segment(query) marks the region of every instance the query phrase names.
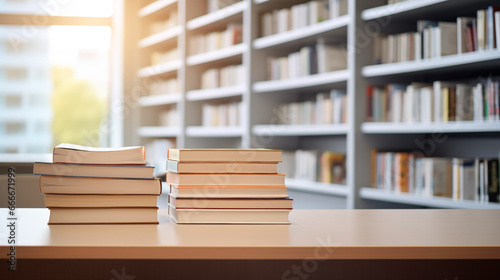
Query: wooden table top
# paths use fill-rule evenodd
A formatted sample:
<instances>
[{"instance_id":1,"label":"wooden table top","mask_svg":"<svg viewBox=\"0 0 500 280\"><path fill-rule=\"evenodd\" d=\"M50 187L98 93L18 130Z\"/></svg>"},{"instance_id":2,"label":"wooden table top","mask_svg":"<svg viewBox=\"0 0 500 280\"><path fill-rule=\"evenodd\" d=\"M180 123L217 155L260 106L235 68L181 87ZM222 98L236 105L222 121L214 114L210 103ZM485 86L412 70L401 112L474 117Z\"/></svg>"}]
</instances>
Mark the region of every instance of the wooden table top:
<instances>
[{"instance_id":1,"label":"wooden table top","mask_svg":"<svg viewBox=\"0 0 500 280\"><path fill-rule=\"evenodd\" d=\"M291 225L177 225L168 218L166 210L159 210L159 225L47 225L49 209L16 209L16 256L20 259L237 259L341 259L345 260L360 259L500 259L500 210L308 210L293 210L290 214ZM0 231L0 258L6 259L9 248L7 227L3 225ZM3 224L8 224L8 210L4 208L0 215Z\"/></svg>"}]
</instances>

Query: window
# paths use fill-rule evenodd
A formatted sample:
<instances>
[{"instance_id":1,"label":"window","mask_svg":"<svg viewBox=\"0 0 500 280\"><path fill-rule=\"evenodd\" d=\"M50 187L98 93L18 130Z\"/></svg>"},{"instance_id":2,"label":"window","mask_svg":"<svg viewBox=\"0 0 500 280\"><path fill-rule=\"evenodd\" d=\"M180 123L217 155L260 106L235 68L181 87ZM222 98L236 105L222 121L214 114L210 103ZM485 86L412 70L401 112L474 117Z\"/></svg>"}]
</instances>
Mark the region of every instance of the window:
<instances>
[{"instance_id":1,"label":"window","mask_svg":"<svg viewBox=\"0 0 500 280\"><path fill-rule=\"evenodd\" d=\"M99 128L109 117L110 91L110 55L111 51L113 0L83 0L61 1L17 0L0 0L0 82L2 88L0 98L0 153L50 153L54 145L64 142L93 146L107 145L108 131Z\"/></svg>"}]
</instances>

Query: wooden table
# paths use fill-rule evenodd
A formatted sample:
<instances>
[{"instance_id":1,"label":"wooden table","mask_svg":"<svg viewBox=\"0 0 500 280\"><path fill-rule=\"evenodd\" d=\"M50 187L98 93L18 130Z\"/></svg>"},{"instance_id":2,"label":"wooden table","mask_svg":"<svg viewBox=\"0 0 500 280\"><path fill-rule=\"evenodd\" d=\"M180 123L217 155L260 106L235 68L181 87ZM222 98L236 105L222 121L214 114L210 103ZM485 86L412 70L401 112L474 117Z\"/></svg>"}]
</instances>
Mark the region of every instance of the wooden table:
<instances>
[{"instance_id":1,"label":"wooden table","mask_svg":"<svg viewBox=\"0 0 500 280\"><path fill-rule=\"evenodd\" d=\"M438 277L426 279L451 279L469 276L480 277L471 279L500 279L500 210L294 210L290 215L291 225L177 225L169 220L165 210L159 210L159 225L47 225L48 209L16 209L16 245L17 277L33 277L33 271L50 275L49 279L57 279L57 275L72 273L71 277L94 278L96 273L105 279L118 278L113 272L136 276L142 279L189 279L211 274L218 278L237 279L309 279L338 276L350 279L373 279L379 277L386 279L423 279L431 273ZM2 259L8 258L7 227L1 226L0 255ZM6 261L1 261L0 275L15 275L7 270ZM0 220L7 224L7 210L0 212Z\"/></svg>"}]
</instances>

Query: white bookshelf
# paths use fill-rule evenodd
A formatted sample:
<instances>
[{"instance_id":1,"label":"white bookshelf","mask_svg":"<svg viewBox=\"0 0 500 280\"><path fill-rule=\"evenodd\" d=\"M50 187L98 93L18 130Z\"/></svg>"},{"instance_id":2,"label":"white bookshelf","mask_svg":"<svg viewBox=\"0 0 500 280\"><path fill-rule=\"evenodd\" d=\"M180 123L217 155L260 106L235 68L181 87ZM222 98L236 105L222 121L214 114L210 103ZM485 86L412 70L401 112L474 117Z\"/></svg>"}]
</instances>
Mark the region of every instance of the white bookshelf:
<instances>
[{"instance_id":1,"label":"white bookshelf","mask_svg":"<svg viewBox=\"0 0 500 280\"><path fill-rule=\"evenodd\" d=\"M142 68L138 71L138 76L142 78L155 76L167 74L174 72L180 69L182 62L179 60L172 60L174 61L165 62L157 65L149 66Z\"/></svg>"},{"instance_id":2,"label":"white bookshelf","mask_svg":"<svg viewBox=\"0 0 500 280\"><path fill-rule=\"evenodd\" d=\"M208 25L216 23L223 20L229 20L233 17L243 13L247 9L248 5L248 1L242 1L232 5L219 10L220 11L213 12L209 14L204 15L188 21L187 24L187 29L192 30L207 26Z\"/></svg>"},{"instance_id":3,"label":"white bookshelf","mask_svg":"<svg viewBox=\"0 0 500 280\"><path fill-rule=\"evenodd\" d=\"M157 0L139 10L138 15L141 17L145 17L156 13L161 11L162 10L171 6L176 3L177 3L177 0Z\"/></svg>"},{"instance_id":4,"label":"white bookshelf","mask_svg":"<svg viewBox=\"0 0 500 280\"><path fill-rule=\"evenodd\" d=\"M154 95L141 97L138 101L140 105L144 107L151 106L156 106L165 105L179 103L182 97L181 93L170 93L172 94L168 94Z\"/></svg>"},{"instance_id":5,"label":"white bookshelf","mask_svg":"<svg viewBox=\"0 0 500 280\"><path fill-rule=\"evenodd\" d=\"M298 29L285 32L264 37L256 39L253 43L254 48L258 49L262 49L275 46L297 41L305 38L315 36L315 37L323 35L327 32L329 36L333 31L343 32L345 35L347 32L347 26L349 22L349 16L345 15L340 17L328 20Z\"/></svg>"},{"instance_id":6,"label":"white bookshelf","mask_svg":"<svg viewBox=\"0 0 500 280\"><path fill-rule=\"evenodd\" d=\"M296 79L280 80L262 81L254 83L253 88L254 92L264 92L281 91L295 89L305 88L317 86L328 85L332 85L332 86L346 83L349 77L349 73L348 70L341 70L327 73L317 74L295 78Z\"/></svg>"},{"instance_id":7,"label":"white bookshelf","mask_svg":"<svg viewBox=\"0 0 500 280\"><path fill-rule=\"evenodd\" d=\"M245 89L241 86L233 86L231 87L224 87L220 88L208 89L192 90L187 92L186 99L190 101L208 100L240 96L242 95Z\"/></svg>"},{"instance_id":8,"label":"white bookshelf","mask_svg":"<svg viewBox=\"0 0 500 280\"><path fill-rule=\"evenodd\" d=\"M244 132L242 127L237 127L223 126L217 127L195 126L188 126L186 129L187 136L194 137L205 137L209 138L216 137L241 137Z\"/></svg>"},{"instance_id":9,"label":"white bookshelf","mask_svg":"<svg viewBox=\"0 0 500 280\"><path fill-rule=\"evenodd\" d=\"M135 47L137 51L125 57L134 61L126 65L147 65L147 53L153 51L168 51L175 43L179 51L179 60L131 70L137 79L137 85L144 87L144 82L175 77L179 82L180 94L136 97L135 87L129 84L124 87L127 99L136 102L138 106L132 106L132 111L139 111L146 121L134 117L129 131L133 131L131 145L148 141L152 138L175 138L178 148L254 148L329 150L346 154L347 185L343 186L291 179L285 180L291 190L318 196L331 196L345 201L346 208L367 208L373 203L394 202L407 205L446 208L484 208L486 205L437 199L382 193L364 187L370 185L370 153L373 148L414 149L413 141L418 137L428 137L435 132L444 133L449 137L446 150L467 149L485 151L475 140L486 138L490 144L500 132L500 122L404 123L378 123L366 122L366 86L372 84L423 82L453 79L454 75L474 79L486 70L499 74L500 50L493 50L455 55L434 59L379 65L372 65L372 30L384 31L409 28L403 31L414 31L417 19L439 19L441 12L448 20L465 12L487 7L489 2L485 0L409 0L391 5L385 5L386 1L349 0L349 14L299 29L260 38L261 14L306 1L245 0L215 12L207 14L204 0L195 5L189 0L157 0L143 5L137 4L132 14L147 26L147 21L160 19L170 9L178 9L179 26L150 36L135 35L135 41L127 45ZM314 44L319 37L327 37L347 47L347 69L285 80L266 81L267 57L276 57L295 52L303 46ZM332 89L346 90L348 103L346 124L324 125L275 125L273 109L280 104L310 100L319 92L328 92ZM223 49L194 55L188 54L190 37L224 29L230 22L241 23L243 43ZM241 125L237 127L200 127L201 109L205 103L224 103L230 100L242 102ZM201 74L207 69L224 67L232 64L242 64L245 74L244 83L240 86L212 89L200 89ZM164 105L168 108L175 105L179 116L179 127L150 127L140 123L155 123ZM454 137L467 140L455 141ZM499 151L492 151L496 157ZM472 144L464 146L470 140Z\"/></svg>"},{"instance_id":10,"label":"white bookshelf","mask_svg":"<svg viewBox=\"0 0 500 280\"><path fill-rule=\"evenodd\" d=\"M328 184L306 180L289 178L285 178L285 183L289 188L289 189L298 191L315 193L320 194L331 195L344 197L348 195L348 187L344 185L334 184Z\"/></svg>"},{"instance_id":11,"label":"white bookshelf","mask_svg":"<svg viewBox=\"0 0 500 280\"><path fill-rule=\"evenodd\" d=\"M242 44L236 45L217 50L200 54L192 55L187 58L187 64L191 66L206 63L229 58L237 56L241 56L246 50L246 45Z\"/></svg>"},{"instance_id":12,"label":"white bookshelf","mask_svg":"<svg viewBox=\"0 0 500 280\"><path fill-rule=\"evenodd\" d=\"M500 203L483 203L465 200L456 201L450 198L442 197L426 197L419 195L407 193L398 193L391 191L377 189L368 187L363 187L359 193L362 198L387 202L406 204L436 208L449 208L472 209L500 209Z\"/></svg>"},{"instance_id":13,"label":"white bookshelf","mask_svg":"<svg viewBox=\"0 0 500 280\"><path fill-rule=\"evenodd\" d=\"M370 77L384 76L398 74L419 72L426 71L426 73L436 73L453 70L458 71L466 69L473 66L476 67L481 63L480 67L494 67L500 64L500 50L496 49L491 50L480 51L446 56L435 59L425 59L421 60L387 64L373 65L363 67L362 72L363 76Z\"/></svg>"},{"instance_id":14,"label":"white bookshelf","mask_svg":"<svg viewBox=\"0 0 500 280\"><path fill-rule=\"evenodd\" d=\"M254 135L265 136L308 136L331 135L346 135L348 132L348 128L347 124L337 124L317 125L311 124L309 125L253 125L252 131Z\"/></svg>"},{"instance_id":15,"label":"white bookshelf","mask_svg":"<svg viewBox=\"0 0 500 280\"><path fill-rule=\"evenodd\" d=\"M181 33L182 32L182 28L181 26L178 26L171 28L144 38L139 41L138 45L140 48L144 48L156 45L161 43L168 42L168 41L178 37Z\"/></svg>"},{"instance_id":16,"label":"white bookshelf","mask_svg":"<svg viewBox=\"0 0 500 280\"><path fill-rule=\"evenodd\" d=\"M371 20L378 19L399 14L406 13L424 8L430 8L434 5L439 4L445 2L450 2L447 0L406 0L393 4L385 5L364 10L361 14L361 18L366 21Z\"/></svg>"},{"instance_id":17,"label":"white bookshelf","mask_svg":"<svg viewBox=\"0 0 500 280\"><path fill-rule=\"evenodd\" d=\"M168 137L170 138L179 136L179 135L181 131L180 127L175 127L153 126L143 126L138 129L138 134L142 137Z\"/></svg>"},{"instance_id":18,"label":"white bookshelf","mask_svg":"<svg viewBox=\"0 0 500 280\"><path fill-rule=\"evenodd\" d=\"M375 134L401 134L424 133L465 133L488 132L500 132L500 122L498 121L485 122L463 121L464 122L428 123L398 123L376 122L369 122L363 123L361 129L364 133Z\"/></svg>"}]
</instances>

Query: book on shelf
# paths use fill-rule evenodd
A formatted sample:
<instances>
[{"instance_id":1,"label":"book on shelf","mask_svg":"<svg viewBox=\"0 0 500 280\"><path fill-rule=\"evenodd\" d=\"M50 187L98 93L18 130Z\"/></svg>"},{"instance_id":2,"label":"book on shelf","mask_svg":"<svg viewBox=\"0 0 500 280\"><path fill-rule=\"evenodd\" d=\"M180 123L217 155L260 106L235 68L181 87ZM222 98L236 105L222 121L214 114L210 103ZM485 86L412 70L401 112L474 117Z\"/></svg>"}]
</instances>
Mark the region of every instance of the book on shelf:
<instances>
[{"instance_id":1,"label":"book on shelf","mask_svg":"<svg viewBox=\"0 0 500 280\"><path fill-rule=\"evenodd\" d=\"M221 224L289 224L288 217L290 210L284 209L177 209L169 205L169 216L177 223L184 224L182 223L197 224L195 223L208 224L214 223Z\"/></svg>"},{"instance_id":2,"label":"book on shelf","mask_svg":"<svg viewBox=\"0 0 500 280\"><path fill-rule=\"evenodd\" d=\"M285 151L283 154L284 161L279 167L280 173L284 173L289 178L304 180L315 182L319 182L327 184L346 184L346 158L345 154L328 151L304 150L299 150L293 151Z\"/></svg>"},{"instance_id":3,"label":"book on shelf","mask_svg":"<svg viewBox=\"0 0 500 280\"><path fill-rule=\"evenodd\" d=\"M231 65L225 66L221 68L212 68L205 71L201 74L201 89L208 89L225 87L238 86L243 84L245 76L245 70L242 64L237 65Z\"/></svg>"},{"instance_id":4,"label":"book on shelf","mask_svg":"<svg viewBox=\"0 0 500 280\"><path fill-rule=\"evenodd\" d=\"M277 163L262 163L246 162L248 163L240 162L179 162L171 160L167 160L167 171L175 173L246 173L277 174Z\"/></svg>"},{"instance_id":5,"label":"book on shelf","mask_svg":"<svg viewBox=\"0 0 500 280\"><path fill-rule=\"evenodd\" d=\"M204 53L221 49L242 43L242 27L240 23L235 23L233 22L228 24L225 30L221 31L215 31L204 34L200 34L194 35L190 37L190 55L194 55Z\"/></svg>"},{"instance_id":6,"label":"book on shelf","mask_svg":"<svg viewBox=\"0 0 500 280\"><path fill-rule=\"evenodd\" d=\"M347 14L347 0L319 0L315 1L309 1L304 3L293 5L290 7L280 8L261 14L260 20L261 26L260 35L263 37L281 33L306 27L329 19L333 19L341 16Z\"/></svg>"},{"instance_id":7,"label":"book on shelf","mask_svg":"<svg viewBox=\"0 0 500 280\"><path fill-rule=\"evenodd\" d=\"M280 186L285 184L285 174L210 174L211 173L203 174L177 173L167 172L166 182L169 184L191 186L199 185L203 186L232 185L248 185L253 186L257 185L276 186Z\"/></svg>"},{"instance_id":8,"label":"book on shelf","mask_svg":"<svg viewBox=\"0 0 500 280\"><path fill-rule=\"evenodd\" d=\"M274 162L276 163L281 161L281 150L265 149L168 149L168 159L181 162Z\"/></svg>"},{"instance_id":9,"label":"book on shelf","mask_svg":"<svg viewBox=\"0 0 500 280\"><path fill-rule=\"evenodd\" d=\"M230 127L240 126L242 118L243 106L243 102L230 102L232 103L218 104L203 103L202 108L202 126L209 127L215 126Z\"/></svg>"},{"instance_id":10,"label":"book on shelf","mask_svg":"<svg viewBox=\"0 0 500 280\"><path fill-rule=\"evenodd\" d=\"M264 185L254 186L243 185L235 186L228 186L216 185L206 186L202 185L194 186L181 186L170 184L170 194L171 194L177 197L200 198L288 198L287 189L286 185L276 186L262 186Z\"/></svg>"},{"instance_id":11,"label":"book on shelf","mask_svg":"<svg viewBox=\"0 0 500 280\"><path fill-rule=\"evenodd\" d=\"M177 46L167 51L153 51L150 56L150 62L152 66L173 61L180 58L179 53Z\"/></svg>"},{"instance_id":12,"label":"book on shelf","mask_svg":"<svg viewBox=\"0 0 500 280\"><path fill-rule=\"evenodd\" d=\"M275 109L278 115L278 120L280 124L291 125L316 124L338 124L347 122L347 96L345 91L337 90L330 90L330 93L317 93L315 100L309 100L278 105Z\"/></svg>"},{"instance_id":13,"label":"book on shelf","mask_svg":"<svg viewBox=\"0 0 500 280\"><path fill-rule=\"evenodd\" d=\"M292 209L293 199L287 198L192 198L188 197L186 198L169 195L169 204L176 209L194 209L198 208L205 209Z\"/></svg>"},{"instance_id":14,"label":"book on shelf","mask_svg":"<svg viewBox=\"0 0 500 280\"><path fill-rule=\"evenodd\" d=\"M497 28L500 24L496 19L496 14L500 8L495 6L489 6L487 9L477 10L476 17L457 17L455 22L447 22L423 20L418 20L416 26L417 32L410 31L396 34L381 34L374 39L374 64L394 63L408 61L414 61L422 59L432 59L450 55L486 50L490 50L498 48L497 42L499 39L497 35Z\"/></svg>"},{"instance_id":15,"label":"book on shelf","mask_svg":"<svg viewBox=\"0 0 500 280\"><path fill-rule=\"evenodd\" d=\"M299 51L290 53L286 56L276 57L268 57L267 62L268 72L267 79L270 80L291 79L310 75L326 73L334 71L346 69L347 67L347 62L346 49L340 45L327 43L325 42L324 38L318 38L316 45L310 46L302 46Z\"/></svg>"},{"instance_id":16,"label":"book on shelf","mask_svg":"<svg viewBox=\"0 0 500 280\"><path fill-rule=\"evenodd\" d=\"M154 178L154 167L145 165L115 165L79 164L61 163L39 162L35 162L33 168L33 174L36 175L70 176L77 177L97 177L120 178L137 178L150 179Z\"/></svg>"},{"instance_id":17,"label":"book on shelf","mask_svg":"<svg viewBox=\"0 0 500 280\"><path fill-rule=\"evenodd\" d=\"M49 224L131 224L129 223L138 224L158 224L157 217L157 207L148 207L146 208L50 208Z\"/></svg>"},{"instance_id":18,"label":"book on shelf","mask_svg":"<svg viewBox=\"0 0 500 280\"><path fill-rule=\"evenodd\" d=\"M159 120L158 122L160 126L174 127L178 127L179 125L179 115L177 110L174 106L173 108L165 110L160 113L159 114Z\"/></svg>"},{"instance_id":19,"label":"book on shelf","mask_svg":"<svg viewBox=\"0 0 500 280\"><path fill-rule=\"evenodd\" d=\"M424 157L418 153L400 152L384 152L372 150L372 187L400 193L413 193L425 197L446 197L458 201L464 200L475 201L479 203L492 202L499 202L499 177L498 158L466 158Z\"/></svg>"},{"instance_id":20,"label":"book on shelf","mask_svg":"<svg viewBox=\"0 0 500 280\"><path fill-rule=\"evenodd\" d=\"M146 164L145 159L145 152L143 146L116 148L100 148L88 147L72 144L64 143L56 146L53 150L53 163L66 163L89 164L126 164L130 165L137 164Z\"/></svg>"},{"instance_id":21,"label":"book on shelf","mask_svg":"<svg viewBox=\"0 0 500 280\"><path fill-rule=\"evenodd\" d=\"M78 195L48 194L44 195L45 206L48 208L90 208L96 208L103 207L101 208L122 207L157 207L157 195L112 195L114 194L106 195Z\"/></svg>"},{"instance_id":22,"label":"book on shelf","mask_svg":"<svg viewBox=\"0 0 500 280\"><path fill-rule=\"evenodd\" d=\"M142 194L161 195L161 183L160 179L141 179L107 178L85 177L72 177L54 176L40 175L40 189L42 194Z\"/></svg>"},{"instance_id":23,"label":"book on shelf","mask_svg":"<svg viewBox=\"0 0 500 280\"><path fill-rule=\"evenodd\" d=\"M149 35L153 35L172 28L179 25L179 20L178 13L176 9L172 9L167 12L168 13L163 13L163 20L154 21L149 24Z\"/></svg>"},{"instance_id":24,"label":"book on shelf","mask_svg":"<svg viewBox=\"0 0 500 280\"><path fill-rule=\"evenodd\" d=\"M179 83L177 78L171 78L173 79L157 80L156 80L150 83L148 88L149 90L149 95L163 95L167 94L178 93L180 92L180 88Z\"/></svg>"},{"instance_id":25,"label":"book on shelf","mask_svg":"<svg viewBox=\"0 0 500 280\"><path fill-rule=\"evenodd\" d=\"M367 116L367 121L384 122L393 122L418 123L462 121L500 121L499 82L490 77L484 81L477 83L436 81L431 84L422 83L400 84L389 84L384 86L368 85L366 91L368 101Z\"/></svg>"}]
</instances>

